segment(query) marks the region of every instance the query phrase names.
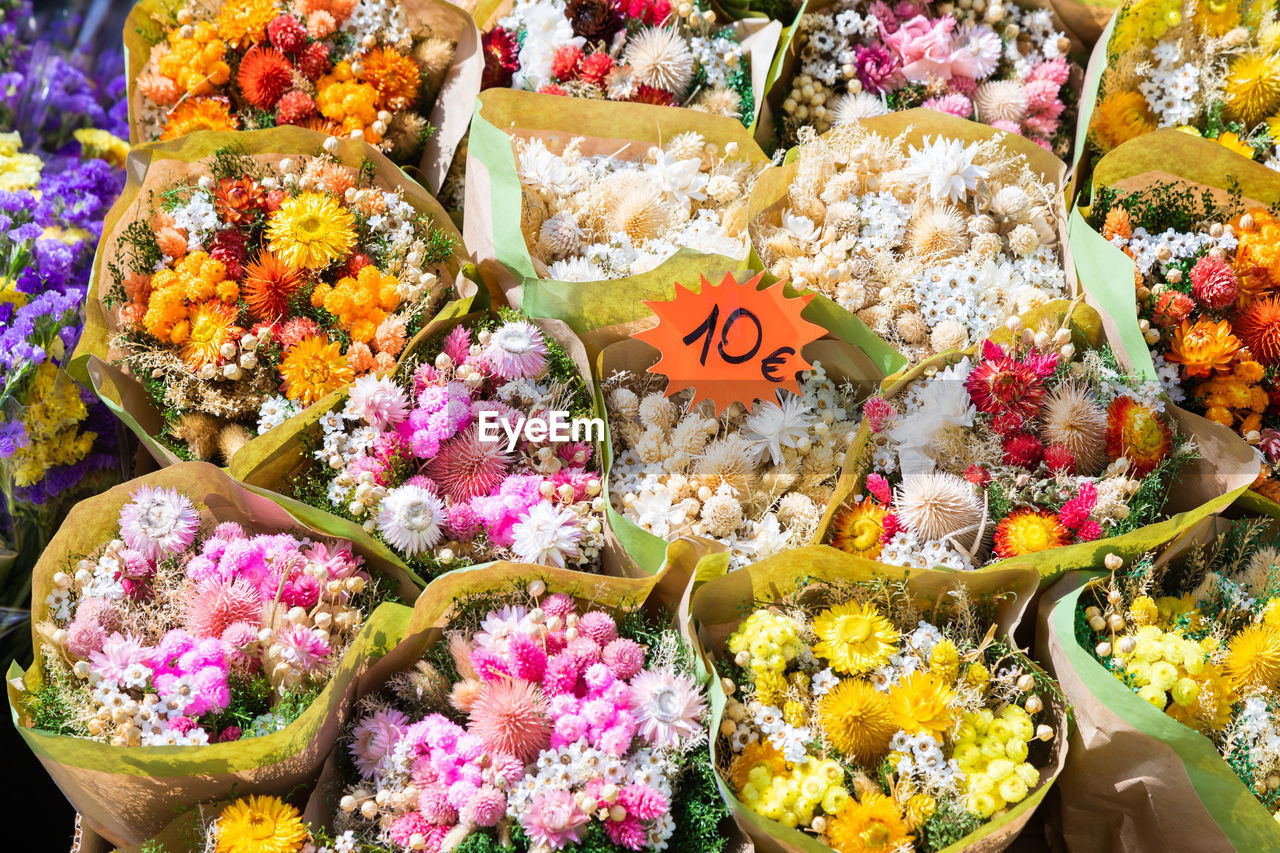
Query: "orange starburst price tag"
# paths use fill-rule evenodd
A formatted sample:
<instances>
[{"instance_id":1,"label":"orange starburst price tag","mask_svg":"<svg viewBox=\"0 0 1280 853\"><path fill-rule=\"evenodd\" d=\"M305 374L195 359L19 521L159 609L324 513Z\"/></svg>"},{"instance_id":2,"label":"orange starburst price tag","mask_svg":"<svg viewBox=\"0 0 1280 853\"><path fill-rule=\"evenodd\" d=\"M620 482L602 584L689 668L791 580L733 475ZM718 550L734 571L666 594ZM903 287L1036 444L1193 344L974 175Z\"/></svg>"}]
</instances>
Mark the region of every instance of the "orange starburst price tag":
<instances>
[{"instance_id":1,"label":"orange starburst price tag","mask_svg":"<svg viewBox=\"0 0 1280 853\"><path fill-rule=\"evenodd\" d=\"M702 277L699 293L677 284L675 300L645 302L660 320L657 326L632 335L656 347L662 356L648 371L668 377L666 397L690 387L694 393L690 406L709 398L718 414L735 401L750 406L757 400L774 400L780 387L800 394L797 374L812 367L799 353L805 345L824 336L827 330L802 318L801 313L813 296L785 297L783 282L757 290L762 274L742 283L729 274L717 285Z\"/></svg>"}]
</instances>

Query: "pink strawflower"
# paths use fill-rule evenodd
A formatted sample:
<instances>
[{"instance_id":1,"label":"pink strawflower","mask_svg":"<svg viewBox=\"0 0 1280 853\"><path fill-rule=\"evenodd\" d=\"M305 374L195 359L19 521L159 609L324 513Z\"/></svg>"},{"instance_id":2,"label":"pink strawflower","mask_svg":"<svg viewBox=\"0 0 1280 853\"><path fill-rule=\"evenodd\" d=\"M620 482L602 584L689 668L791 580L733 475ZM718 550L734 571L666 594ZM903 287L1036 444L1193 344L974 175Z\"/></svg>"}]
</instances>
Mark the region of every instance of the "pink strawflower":
<instances>
[{"instance_id":1,"label":"pink strawflower","mask_svg":"<svg viewBox=\"0 0 1280 853\"><path fill-rule=\"evenodd\" d=\"M528 810L520 814L520 822L533 845L557 850L580 841L582 829L589 820L588 815L582 811L572 793L561 789L553 789L536 793L531 799Z\"/></svg>"},{"instance_id":2,"label":"pink strawflower","mask_svg":"<svg viewBox=\"0 0 1280 853\"><path fill-rule=\"evenodd\" d=\"M871 397L865 402L863 411L870 429L874 433L878 433L884 430L897 415L897 411L893 404L881 397Z\"/></svg>"},{"instance_id":3,"label":"pink strawflower","mask_svg":"<svg viewBox=\"0 0 1280 853\"><path fill-rule=\"evenodd\" d=\"M317 629L313 629L300 625L294 624L278 632L274 642L284 649L284 657L294 669L304 673L313 673L319 671L324 665L332 652L326 633Z\"/></svg>"},{"instance_id":4,"label":"pink strawflower","mask_svg":"<svg viewBox=\"0 0 1280 853\"><path fill-rule=\"evenodd\" d=\"M874 472L867 475L865 483L865 487L866 491L886 506L892 502L892 490L887 480L883 475Z\"/></svg>"},{"instance_id":5,"label":"pink strawflower","mask_svg":"<svg viewBox=\"0 0 1280 853\"><path fill-rule=\"evenodd\" d=\"M190 500L175 490L154 488L143 484L132 494L131 499L120 511L121 537L130 548L153 560L180 553L191 545L199 528L199 516Z\"/></svg>"},{"instance_id":6,"label":"pink strawflower","mask_svg":"<svg viewBox=\"0 0 1280 853\"><path fill-rule=\"evenodd\" d=\"M542 332L532 324L521 320L510 320L492 332L483 352L483 357L493 368L495 375L501 379L535 378L545 370L548 349Z\"/></svg>"},{"instance_id":7,"label":"pink strawflower","mask_svg":"<svg viewBox=\"0 0 1280 853\"><path fill-rule=\"evenodd\" d=\"M604 648L602 657L604 662L619 680L629 680L643 668L645 660L645 648L631 639L620 638L612 641Z\"/></svg>"},{"instance_id":8,"label":"pink strawflower","mask_svg":"<svg viewBox=\"0 0 1280 853\"><path fill-rule=\"evenodd\" d=\"M100 649L91 652L89 659L92 673L105 680L122 681L126 670L134 664L147 664L153 650L145 646L140 638L133 635L113 632L104 640Z\"/></svg>"},{"instance_id":9,"label":"pink strawflower","mask_svg":"<svg viewBox=\"0 0 1280 853\"><path fill-rule=\"evenodd\" d=\"M394 424L398 424L406 418L410 408L410 401L404 391L394 382L388 378L371 374L367 374L356 379L349 392L345 414L353 416L372 426L382 429Z\"/></svg>"},{"instance_id":10,"label":"pink strawflower","mask_svg":"<svg viewBox=\"0 0 1280 853\"><path fill-rule=\"evenodd\" d=\"M372 779L379 765L399 740L409 722L408 717L399 711L391 709L377 711L361 720L353 730L349 751L357 769L363 778Z\"/></svg>"},{"instance_id":11,"label":"pink strawflower","mask_svg":"<svg viewBox=\"0 0 1280 853\"><path fill-rule=\"evenodd\" d=\"M658 747L679 745L681 739L693 737L702 729L701 719L707 707L701 688L689 677L665 668L658 670L644 670L630 682L638 728L638 734L651 744Z\"/></svg>"},{"instance_id":12,"label":"pink strawflower","mask_svg":"<svg viewBox=\"0 0 1280 853\"><path fill-rule=\"evenodd\" d=\"M606 820L604 826L607 835L614 844L629 850L642 850L647 846L648 838L648 833L644 825L636 817L628 816L621 821Z\"/></svg>"}]
</instances>

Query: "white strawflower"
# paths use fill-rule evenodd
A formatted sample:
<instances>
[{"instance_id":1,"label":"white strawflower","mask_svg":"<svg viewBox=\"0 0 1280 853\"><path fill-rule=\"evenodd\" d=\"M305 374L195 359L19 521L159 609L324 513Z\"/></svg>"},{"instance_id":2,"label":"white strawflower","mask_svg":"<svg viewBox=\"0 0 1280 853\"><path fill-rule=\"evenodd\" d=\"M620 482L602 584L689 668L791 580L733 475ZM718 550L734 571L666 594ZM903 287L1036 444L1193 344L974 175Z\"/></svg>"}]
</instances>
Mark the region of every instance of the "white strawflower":
<instances>
[{"instance_id":1,"label":"white strawflower","mask_svg":"<svg viewBox=\"0 0 1280 853\"><path fill-rule=\"evenodd\" d=\"M522 562L565 567L567 558L576 558L579 554L577 543L583 534L577 523L577 517L567 509L559 508L547 502L539 502L532 507L524 518L512 527L513 536L512 551Z\"/></svg>"},{"instance_id":2,"label":"white strawflower","mask_svg":"<svg viewBox=\"0 0 1280 853\"><path fill-rule=\"evenodd\" d=\"M976 189L979 182L989 176L989 169L974 164L973 160L977 152L977 143L967 144L962 140L939 137L930 140L927 136L920 150L910 145L907 164L902 171L902 177L908 183L919 183L927 186L930 194L935 201L947 199L953 202L960 202L972 191Z\"/></svg>"},{"instance_id":3,"label":"white strawflower","mask_svg":"<svg viewBox=\"0 0 1280 853\"><path fill-rule=\"evenodd\" d=\"M410 557L427 551L436 545L442 537L441 522L445 516L445 506L437 496L424 487L406 484L389 491L381 502L377 519L378 528L389 544Z\"/></svg>"},{"instance_id":4,"label":"white strawflower","mask_svg":"<svg viewBox=\"0 0 1280 853\"><path fill-rule=\"evenodd\" d=\"M758 457L767 450L774 465L781 464L783 460L783 448L795 448L808 436L810 425L810 409L800 397L788 394L780 405L770 402L760 404L746 420L741 433L750 442Z\"/></svg>"}]
</instances>

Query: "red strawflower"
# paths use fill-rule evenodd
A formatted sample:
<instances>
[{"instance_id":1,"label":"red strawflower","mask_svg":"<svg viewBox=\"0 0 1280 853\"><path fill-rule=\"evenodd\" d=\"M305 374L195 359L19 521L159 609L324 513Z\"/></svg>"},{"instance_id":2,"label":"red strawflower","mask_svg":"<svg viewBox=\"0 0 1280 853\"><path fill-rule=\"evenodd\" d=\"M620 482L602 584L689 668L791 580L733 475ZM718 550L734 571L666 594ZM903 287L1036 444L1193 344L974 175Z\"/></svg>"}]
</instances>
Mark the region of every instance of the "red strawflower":
<instances>
[{"instance_id":1,"label":"red strawflower","mask_svg":"<svg viewBox=\"0 0 1280 853\"><path fill-rule=\"evenodd\" d=\"M1207 307L1217 310L1226 308L1234 302L1239 291L1239 283L1231 266L1221 259L1206 255L1199 259L1190 272L1192 283L1192 293L1196 300Z\"/></svg>"},{"instance_id":2,"label":"red strawflower","mask_svg":"<svg viewBox=\"0 0 1280 853\"><path fill-rule=\"evenodd\" d=\"M286 93L280 100L277 106L277 124L299 125L316 115L318 111L316 104L308 94L298 89L293 89Z\"/></svg>"},{"instance_id":3,"label":"red strawflower","mask_svg":"<svg viewBox=\"0 0 1280 853\"><path fill-rule=\"evenodd\" d=\"M307 35L306 30L298 20L290 15L280 15L267 25L267 35L271 44L283 53L296 54L307 46Z\"/></svg>"},{"instance_id":4,"label":"red strawflower","mask_svg":"<svg viewBox=\"0 0 1280 853\"><path fill-rule=\"evenodd\" d=\"M356 253L349 258L346 265L347 275L354 277L358 276L359 272L364 268L372 263L371 259L364 253Z\"/></svg>"},{"instance_id":5,"label":"red strawflower","mask_svg":"<svg viewBox=\"0 0 1280 853\"><path fill-rule=\"evenodd\" d=\"M662 106L673 106L677 103L674 94L664 89L653 87L646 84L639 84L633 93L626 100L633 102Z\"/></svg>"},{"instance_id":6,"label":"red strawflower","mask_svg":"<svg viewBox=\"0 0 1280 853\"><path fill-rule=\"evenodd\" d=\"M1158 296L1152 318L1157 325L1165 328L1176 326L1189 316L1194 305L1190 297L1176 290L1167 289Z\"/></svg>"},{"instance_id":7,"label":"red strawflower","mask_svg":"<svg viewBox=\"0 0 1280 853\"><path fill-rule=\"evenodd\" d=\"M987 341L983 343L982 358L969 375L966 385L973 403L981 411L995 416L1011 412L1019 414L1027 420L1035 419L1045 392L1043 380L1054 372L1057 362L1057 353L1047 356L1033 353L1020 360L1006 353L1000 346Z\"/></svg>"},{"instance_id":8,"label":"red strawflower","mask_svg":"<svg viewBox=\"0 0 1280 853\"><path fill-rule=\"evenodd\" d=\"M647 25L661 25L667 22L671 15L671 4L666 0L620 0L619 5L626 17L641 21Z\"/></svg>"},{"instance_id":9,"label":"red strawflower","mask_svg":"<svg viewBox=\"0 0 1280 853\"><path fill-rule=\"evenodd\" d=\"M569 93L561 87L555 84L545 84L537 90L538 93L543 94L559 96L568 96Z\"/></svg>"},{"instance_id":10,"label":"red strawflower","mask_svg":"<svg viewBox=\"0 0 1280 853\"><path fill-rule=\"evenodd\" d=\"M218 231L210 242L209 254L212 258L221 262L226 269L227 278L239 280L243 274L243 266L247 253L247 240L245 232L233 228Z\"/></svg>"},{"instance_id":11,"label":"red strawflower","mask_svg":"<svg viewBox=\"0 0 1280 853\"><path fill-rule=\"evenodd\" d=\"M1003 444L1003 464L1033 470L1043 458L1044 448L1039 439L1032 435L1027 434L1015 435Z\"/></svg>"},{"instance_id":12,"label":"red strawflower","mask_svg":"<svg viewBox=\"0 0 1280 853\"><path fill-rule=\"evenodd\" d=\"M1089 520L1076 531L1076 536L1080 541L1085 542L1094 541L1102 537L1103 531L1100 524L1097 521Z\"/></svg>"},{"instance_id":13,"label":"red strawflower","mask_svg":"<svg viewBox=\"0 0 1280 853\"><path fill-rule=\"evenodd\" d=\"M573 45L564 45L556 49L553 55L552 66L552 76L561 81L573 80L578 76L583 58L583 53L580 47Z\"/></svg>"},{"instance_id":14,"label":"red strawflower","mask_svg":"<svg viewBox=\"0 0 1280 853\"><path fill-rule=\"evenodd\" d=\"M267 196L265 207L268 212L273 212L279 209L283 202L289 198L288 193L282 189L277 188L270 191Z\"/></svg>"},{"instance_id":15,"label":"red strawflower","mask_svg":"<svg viewBox=\"0 0 1280 853\"><path fill-rule=\"evenodd\" d=\"M975 485L981 487L986 485L991 482L992 478L986 468L977 464L969 466L964 473L965 479Z\"/></svg>"},{"instance_id":16,"label":"red strawflower","mask_svg":"<svg viewBox=\"0 0 1280 853\"><path fill-rule=\"evenodd\" d=\"M1256 359L1264 365L1280 363L1280 300L1273 295L1256 298L1246 306L1233 324L1235 333L1247 346Z\"/></svg>"},{"instance_id":17,"label":"red strawflower","mask_svg":"<svg viewBox=\"0 0 1280 853\"><path fill-rule=\"evenodd\" d=\"M1053 474L1071 473L1075 467L1075 458L1069 449L1060 445L1050 445L1044 451L1044 462Z\"/></svg>"},{"instance_id":18,"label":"red strawflower","mask_svg":"<svg viewBox=\"0 0 1280 853\"><path fill-rule=\"evenodd\" d=\"M905 531L906 527L899 520L895 513L890 512L884 515L881 521L883 531L881 537L881 543L889 543L897 533Z\"/></svg>"},{"instance_id":19,"label":"red strawflower","mask_svg":"<svg viewBox=\"0 0 1280 853\"><path fill-rule=\"evenodd\" d=\"M293 86L293 67L282 53L272 48L255 45L243 57L240 64L237 79L245 99L252 105L261 109L271 109L286 91Z\"/></svg>"},{"instance_id":20,"label":"red strawflower","mask_svg":"<svg viewBox=\"0 0 1280 853\"><path fill-rule=\"evenodd\" d=\"M583 58L579 70L580 79L598 86L603 86L606 77L614 68L613 58L606 52L600 51L589 54Z\"/></svg>"},{"instance_id":21,"label":"red strawflower","mask_svg":"<svg viewBox=\"0 0 1280 853\"><path fill-rule=\"evenodd\" d=\"M511 33L500 27L496 27L482 35L482 47L485 63L482 79L482 89L510 86L515 71L519 69L518 53L519 46Z\"/></svg>"},{"instance_id":22,"label":"red strawflower","mask_svg":"<svg viewBox=\"0 0 1280 853\"><path fill-rule=\"evenodd\" d=\"M315 81L328 72L332 66L329 49L323 42L316 41L307 45L297 59L298 69L308 80Z\"/></svg>"}]
</instances>

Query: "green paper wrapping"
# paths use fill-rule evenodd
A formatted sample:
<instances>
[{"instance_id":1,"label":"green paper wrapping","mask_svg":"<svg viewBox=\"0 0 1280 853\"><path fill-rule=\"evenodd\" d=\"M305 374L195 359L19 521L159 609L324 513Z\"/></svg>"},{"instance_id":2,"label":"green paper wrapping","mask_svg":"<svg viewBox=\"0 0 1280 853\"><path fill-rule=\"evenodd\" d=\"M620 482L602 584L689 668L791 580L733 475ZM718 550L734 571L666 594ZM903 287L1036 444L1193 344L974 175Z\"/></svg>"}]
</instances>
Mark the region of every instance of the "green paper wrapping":
<instances>
[{"instance_id":1,"label":"green paper wrapping","mask_svg":"<svg viewBox=\"0 0 1280 853\"><path fill-rule=\"evenodd\" d=\"M340 408L346 401L346 392L336 392L247 445L233 458L230 473L251 489L269 495L296 517L326 534L352 540L373 553L408 572L412 571L403 558L357 523L295 499L290 491L290 481L313 462L307 450L309 440L317 441L320 434L319 420L333 408ZM450 303L406 345L402 359L429 343L438 341L458 325L479 321L486 316L485 312L472 310L472 300L466 299ZM531 319L532 323L560 345L573 360L585 385L591 387L590 363L582 343L562 322L552 319ZM607 528L601 559L603 572L614 575L651 574L661 568L662 562L638 564ZM594 416L604 417L598 402Z\"/></svg>"},{"instance_id":2,"label":"green paper wrapping","mask_svg":"<svg viewBox=\"0 0 1280 853\"><path fill-rule=\"evenodd\" d=\"M289 156L321 153L324 135L303 128L285 127L247 132L198 132L175 140L138 146L130 153L126 165L127 181L122 193L105 217L86 303L84 329L67 371L84 385L91 387L119 419L134 433L160 465L172 465L180 459L156 438L164 427L164 416L142 384L117 365L121 355L109 343L119 328L119 310L106 305L105 297L110 285L109 265L121 250L122 233L130 223L146 214L150 190L202 172L202 161L224 146L237 145L259 162L275 163ZM451 286L460 294L474 294L476 286L462 275L463 266L470 262L460 235L439 203L382 154L358 140L342 140L335 154L341 163L357 169L365 160L373 163L375 184L393 189L456 243L453 258L439 270L443 291Z\"/></svg>"},{"instance_id":3,"label":"green paper wrapping","mask_svg":"<svg viewBox=\"0 0 1280 853\"><path fill-rule=\"evenodd\" d=\"M1116 553L1127 561L1170 539L1174 534L1224 510L1244 494L1257 475L1256 453L1229 429L1169 404L1179 432L1193 438L1200 448L1201 457L1184 466L1170 488L1165 507L1170 517L1124 534L1003 560L976 570L978 574L998 570L1011 563L1029 564L1038 570L1045 586L1069 570L1087 567L1100 568L1107 553ZM870 428L864 420L845 459L841 479L820 526L816 541L826 541L837 508L851 496L861 491L871 464L869 448ZM1097 346L1103 339L1104 324L1096 312L1086 306L1076 306L1072 316L1073 343L1079 348ZM884 381L882 395L890 399L900 394L929 368L957 361L964 353L944 353ZM1043 312L1060 316L1067 306L1061 300L1044 307ZM1040 322L1036 311L1023 317L1030 328ZM1007 338L1008 332L991 336L997 342Z\"/></svg>"},{"instance_id":4,"label":"green paper wrapping","mask_svg":"<svg viewBox=\"0 0 1280 853\"><path fill-rule=\"evenodd\" d=\"M469 103L479 91L484 65L479 33L474 20L458 6L446 0L401 0L398 4L404 11L411 28L426 26L435 34L456 43L455 53L426 118L434 129L427 140L416 169L432 192L439 191L457 149L467 131ZM142 119L143 99L137 88L137 80L148 61L152 46L165 40L167 29L160 21L171 20L177 7L166 0L140 0L131 11L124 26L124 37L130 141L135 145L152 141ZM207 8L219 8L222 0L197 5Z\"/></svg>"},{"instance_id":5,"label":"green paper wrapping","mask_svg":"<svg viewBox=\"0 0 1280 853\"><path fill-rule=\"evenodd\" d=\"M1078 101L1076 130L1072 166L1072 186L1068 192L1068 204L1074 203L1080 180L1088 180L1091 159L1085 156L1088 146L1089 129L1100 92L1101 78L1106 67L1108 46L1115 29L1117 15L1113 14L1096 40L1087 63Z\"/></svg>"},{"instance_id":6,"label":"green paper wrapping","mask_svg":"<svg viewBox=\"0 0 1280 853\"><path fill-rule=\"evenodd\" d=\"M323 691L300 717L280 732L240 741L189 747L125 747L33 729L23 707L23 693L42 684L42 646L33 626L35 660L24 674L15 661L8 670L8 690L12 719L20 734L90 829L117 845L137 843L159 831L178 810L235 793L287 794L292 788L312 782L351 711L358 680L367 667L401 641L412 611L403 605L384 603L371 612ZM294 519L283 507L243 487L213 465L184 462L121 485L76 505L33 570L33 625L47 618L53 574L64 569L70 557L90 552L115 534L120 509L140 485L179 489L198 507L205 530L223 521L237 521L250 531L291 530L307 536L319 533ZM420 588L415 577L355 543L369 570L384 576L403 600L414 601Z\"/></svg>"},{"instance_id":7,"label":"green paper wrapping","mask_svg":"<svg viewBox=\"0 0 1280 853\"><path fill-rule=\"evenodd\" d=\"M852 383L860 388L860 397L872 394L893 365L880 362L862 348L834 333L802 348L802 354L809 362L820 361L829 375ZM644 569L655 572L663 563L666 545L663 539L643 529L615 510L610 501L605 509L613 532L631 557ZM597 375L601 380L620 370L642 373L659 360L658 350L646 342L628 337L617 340L602 349L597 358ZM597 404L605 419L606 428L604 441L599 451L605 466L604 495L609 496L609 471L612 466L612 435L600 385L596 389ZM847 312L839 312L846 318L853 319ZM822 322L816 317L807 317L816 322ZM819 536L825 528L819 527ZM716 550L724 548L717 543Z\"/></svg>"},{"instance_id":8,"label":"green paper wrapping","mask_svg":"<svg viewBox=\"0 0 1280 853\"><path fill-rule=\"evenodd\" d=\"M584 154L613 154L626 159L642 159L649 147L690 130L717 144L738 143L741 158L764 166L768 159L738 120L693 111L640 104L566 98L507 89L490 89L480 94L472 121L468 145L464 234L497 305L506 302L532 316L552 317L565 322L577 333L642 319L650 314L642 300L672 298L675 282L700 269L736 269L745 262L688 250L671 257L650 272L621 279L595 282L557 282L540 277L521 232L522 191L517 174L510 137L541 138L553 152L575 137L585 137Z\"/></svg>"},{"instance_id":9,"label":"green paper wrapping","mask_svg":"<svg viewBox=\"0 0 1280 853\"><path fill-rule=\"evenodd\" d=\"M1108 672L1076 638L1076 613L1086 582L1105 573L1071 572L1046 592L1039 603L1037 656L1053 672L1073 708L1075 724L1060 787L1064 838L1071 849L1156 853L1184 847L1191 838L1197 851L1271 850L1280 847L1280 825L1247 788L1207 738L1152 706ZM1201 535L1212 525L1201 525L1187 536Z\"/></svg>"},{"instance_id":10,"label":"green paper wrapping","mask_svg":"<svg viewBox=\"0 0 1280 853\"><path fill-rule=\"evenodd\" d=\"M849 555L827 546L810 546L779 554L709 581L693 591L689 616L699 652L713 672L715 659L732 659L724 647L729 637L760 601L770 601L795 590L801 579L808 584L879 577L905 578L911 594L920 602L935 602L962 584L975 598L998 592L1014 593L996 604L996 623L1000 635L1011 639L1037 588L1037 574L1030 565L1011 563L996 570L979 573L959 573L888 566ZM1060 774L1067 755L1068 710L1046 699L1047 721L1056 731L1049 762L1041 770L1041 784L1025 799L964 838L945 848L942 853L965 851L995 853L1009 846L1026 825ZM761 853L829 853L830 849L813 836L751 812L736 797L717 772L721 793L740 827ZM720 726L727 698L717 678L711 682L712 732ZM712 761L716 762L716 742L712 741Z\"/></svg>"}]
</instances>

